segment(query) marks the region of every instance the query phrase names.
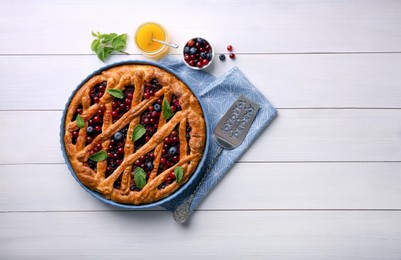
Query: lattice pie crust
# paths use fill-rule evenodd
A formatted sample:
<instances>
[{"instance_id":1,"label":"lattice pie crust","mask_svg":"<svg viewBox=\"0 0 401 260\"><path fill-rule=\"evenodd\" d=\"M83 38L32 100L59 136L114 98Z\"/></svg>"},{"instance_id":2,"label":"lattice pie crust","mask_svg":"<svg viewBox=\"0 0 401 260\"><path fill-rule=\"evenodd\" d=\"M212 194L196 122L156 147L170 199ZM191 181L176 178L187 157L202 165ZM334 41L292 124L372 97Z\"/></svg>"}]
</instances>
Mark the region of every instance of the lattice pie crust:
<instances>
[{"instance_id":1,"label":"lattice pie crust","mask_svg":"<svg viewBox=\"0 0 401 260\"><path fill-rule=\"evenodd\" d=\"M156 66L139 64L129 64L110 68L91 78L78 89L72 98L66 112L64 142L67 155L71 165L80 181L87 187L102 194L108 199L127 204L142 204L155 202L170 195L186 182L195 171L203 155L206 135L205 122L201 107L197 99L188 87L174 75ZM135 182L134 176L136 167L140 167L146 172L146 185L140 189ZM135 128L139 123L146 129L146 133L134 142L132 136ZM91 155L100 151L106 151L108 158L97 162L89 159ZM174 115L170 118L165 119L163 115L164 105L166 99ZM120 89L124 97L120 99L110 94L109 89ZM179 182L174 173L175 168L180 166L183 170L183 175ZM78 114L83 120L85 125L79 129L77 122Z\"/></svg>"}]
</instances>

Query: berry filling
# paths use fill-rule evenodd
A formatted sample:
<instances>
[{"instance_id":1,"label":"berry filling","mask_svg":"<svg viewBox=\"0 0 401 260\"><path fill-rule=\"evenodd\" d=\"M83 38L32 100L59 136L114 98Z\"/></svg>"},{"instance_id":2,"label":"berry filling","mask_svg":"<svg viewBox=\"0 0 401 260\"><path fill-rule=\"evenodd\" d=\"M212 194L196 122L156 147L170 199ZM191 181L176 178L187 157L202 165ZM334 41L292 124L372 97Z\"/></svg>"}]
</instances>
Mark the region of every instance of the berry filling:
<instances>
[{"instance_id":1,"label":"berry filling","mask_svg":"<svg viewBox=\"0 0 401 260\"><path fill-rule=\"evenodd\" d=\"M127 111L131 109L131 105L134 91L134 87L132 86L126 86L124 92L123 91L124 98L120 99L115 98L112 103L112 122L114 123L124 115Z\"/></svg>"},{"instance_id":2,"label":"berry filling","mask_svg":"<svg viewBox=\"0 0 401 260\"><path fill-rule=\"evenodd\" d=\"M170 103L170 107L174 115L177 111L181 111L182 109L178 99L175 95L173 95L171 100ZM171 117L167 119L166 122L169 122L170 121L172 117Z\"/></svg>"},{"instance_id":3,"label":"berry filling","mask_svg":"<svg viewBox=\"0 0 401 260\"><path fill-rule=\"evenodd\" d=\"M164 142L162 152L162 154L158 171L158 174L178 163L180 159L180 151L179 146L180 148L179 136L178 127L177 127L163 140Z\"/></svg>"},{"instance_id":4,"label":"berry filling","mask_svg":"<svg viewBox=\"0 0 401 260\"><path fill-rule=\"evenodd\" d=\"M132 169L131 175L130 190L134 190L139 191L140 189L136 186L134 178L135 169L138 167L140 167L145 171L146 175L146 180L148 180L150 174L154 168L154 151L152 151L144 155L140 156L134 163L134 167Z\"/></svg>"},{"instance_id":5,"label":"berry filling","mask_svg":"<svg viewBox=\"0 0 401 260\"><path fill-rule=\"evenodd\" d=\"M107 156L106 178L112 174L117 167L123 162L124 156L124 147L128 129L128 126L126 126L118 132L115 133L112 137L110 141L110 143L107 149Z\"/></svg>"},{"instance_id":6,"label":"berry filling","mask_svg":"<svg viewBox=\"0 0 401 260\"><path fill-rule=\"evenodd\" d=\"M186 134L185 138L186 136L187 148L187 155L191 154L190 153L190 148L189 143L191 130L192 130L188 122L187 121L186 128Z\"/></svg>"},{"instance_id":7,"label":"berry filling","mask_svg":"<svg viewBox=\"0 0 401 260\"><path fill-rule=\"evenodd\" d=\"M83 112L83 108L81 104L80 104L75 112L73 116L72 121L75 121L78 114L82 114ZM76 144L77 138L79 134L79 130L74 130L76 131L72 131L72 143L75 144Z\"/></svg>"},{"instance_id":8,"label":"berry filling","mask_svg":"<svg viewBox=\"0 0 401 260\"><path fill-rule=\"evenodd\" d=\"M158 82L158 80L156 79L152 79L150 82L146 83L145 82L144 88L143 99L148 99L154 96L156 92L160 90L162 87Z\"/></svg>"},{"instance_id":9,"label":"berry filling","mask_svg":"<svg viewBox=\"0 0 401 260\"><path fill-rule=\"evenodd\" d=\"M90 144L102 131L103 119L103 115L105 110L105 106L104 104L100 104L99 109L95 115L90 119L88 121L88 126L86 129L86 134L87 132L86 139L86 145Z\"/></svg>"},{"instance_id":10,"label":"berry filling","mask_svg":"<svg viewBox=\"0 0 401 260\"><path fill-rule=\"evenodd\" d=\"M158 125L161 114L162 106L162 102L163 98L159 99L151 106L141 115L140 123L146 130L145 134L139 139L135 142L135 150L137 150L141 148L145 143L149 141L151 137L155 134L158 128Z\"/></svg>"},{"instance_id":11,"label":"berry filling","mask_svg":"<svg viewBox=\"0 0 401 260\"><path fill-rule=\"evenodd\" d=\"M83 112L83 108L81 104L79 104L79 105L75 112L73 116L72 121L75 121L78 114L82 114Z\"/></svg>"},{"instance_id":12,"label":"berry filling","mask_svg":"<svg viewBox=\"0 0 401 260\"><path fill-rule=\"evenodd\" d=\"M179 102L177 97L174 95L173 94L170 104L171 108L174 113L176 113L176 112L181 110L182 109Z\"/></svg>"},{"instance_id":13,"label":"berry filling","mask_svg":"<svg viewBox=\"0 0 401 260\"><path fill-rule=\"evenodd\" d=\"M174 171L171 171L169 174L169 175L166 180L167 181L165 181L161 184L158 186L158 189L163 189L170 184L176 180L176 175L175 177Z\"/></svg>"},{"instance_id":14,"label":"berry filling","mask_svg":"<svg viewBox=\"0 0 401 260\"><path fill-rule=\"evenodd\" d=\"M74 144L75 145L77 140L78 134L79 136L79 131L77 130L73 131L72 132L72 144Z\"/></svg>"},{"instance_id":15,"label":"berry filling","mask_svg":"<svg viewBox=\"0 0 401 260\"><path fill-rule=\"evenodd\" d=\"M107 81L105 81L100 84L97 85L92 88L91 87L90 93L91 105L93 105L95 103L99 103L100 98L103 96L107 86Z\"/></svg>"},{"instance_id":16,"label":"berry filling","mask_svg":"<svg viewBox=\"0 0 401 260\"><path fill-rule=\"evenodd\" d=\"M113 186L115 189L119 189L121 188L122 174L121 174L114 183Z\"/></svg>"}]
</instances>

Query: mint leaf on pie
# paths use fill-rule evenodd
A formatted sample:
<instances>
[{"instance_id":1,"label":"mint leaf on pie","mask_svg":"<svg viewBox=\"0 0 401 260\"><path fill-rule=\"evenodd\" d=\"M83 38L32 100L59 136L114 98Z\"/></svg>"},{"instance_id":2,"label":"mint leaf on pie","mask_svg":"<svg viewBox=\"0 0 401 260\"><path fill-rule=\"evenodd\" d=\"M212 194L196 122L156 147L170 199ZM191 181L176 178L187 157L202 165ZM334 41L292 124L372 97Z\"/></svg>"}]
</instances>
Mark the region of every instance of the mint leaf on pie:
<instances>
[{"instance_id":1,"label":"mint leaf on pie","mask_svg":"<svg viewBox=\"0 0 401 260\"><path fill-rule=\"evenodd\" d=\"M119 89L109 89L108 87L107 91L109 94L119 99L122 99L124 96L123 92Z\"/></svg>"},{"instance_id":2,"label":"mint leaf on pie","mask_svg":"<svg viewBox=\"0 0 401 260\"><path fill-rule=\"evenodd\" d=\"M89 157L89 159L96 162L105 160L108 157L106 151L102 150L98 152Z\"/></svg>"},{"instance_id":3,"label":"mint leaf on pie","mask_svg":"<svg viewBox=\"0 0 401 260\"><path fill-rule=\"evenodd\" d=\"M174 114L174 113L170 106L169 102L165 99L163 101L163 107L162 112L163 118L167 120L167 119L171 118Z\"/></svg>"},{"instance_id":4,"label":"mint leaf on pie","mask_svg":"<svg viewBox=\"0 0 401 260\"><path fill-rule=\"evenodd\" d=\"M85 125L83 118L78 114L76 118L76 124L79 128L83 128Z\"/></svg>"},{"instance_id":5,"label":"mint leaf on pie","mask_svg":"<svg viewBox=\"0 0 401 260\"><path fill-rule=\"evenodd\" d=\"M140 167L137 167L135 170L134 174L134 178L136 186L140 189L142 189L146 184L146 174L144 170Z\"/></svg>"},{"instance_id":6,"label":"mint leaf on pie","mask_svg":"<svg viewBox=\"0 0 401 260\"><path fill-rule=\"evenodd\" d=\"M176 177L176 182L179 183L182 179L184 172L183 173L183 168L181 166L177 166L174 170L174 174Z\"/></svg>"},{"instance_id":7,"label":"mint leaf on pie","mask_svg":"<svg viewBox=\"0 0 401 260\"><path fill-rule=\"evenodd\" d=\"M134 128L132 136L132 141L136 141L142 137L146 132L146 130L144 126L140 124L139 124Z\"/></svg>"}]
</instances>

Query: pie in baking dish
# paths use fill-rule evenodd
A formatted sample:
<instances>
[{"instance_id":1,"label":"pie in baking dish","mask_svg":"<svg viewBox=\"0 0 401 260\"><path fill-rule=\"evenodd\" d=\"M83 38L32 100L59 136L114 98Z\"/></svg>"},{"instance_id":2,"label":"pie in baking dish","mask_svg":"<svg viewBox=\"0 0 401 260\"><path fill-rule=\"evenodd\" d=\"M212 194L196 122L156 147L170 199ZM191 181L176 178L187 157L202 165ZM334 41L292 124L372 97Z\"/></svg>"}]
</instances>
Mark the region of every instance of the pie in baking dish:
<instances>
[{"instance_id":1,"label":"pie in baking dish","mask_svg":"<svg viewBox=\"0 0 401 260\"><path fill-rule=\"evenodd\" d=\"M199 102L190 89L174 75L156 66L145 64L126 64L107 69L87 80L74 94L67 108L64 125L64 145L68 159L77 177L85 186L102 194L106 198L120 203L137 205L155 202L170 195L186 182L195 171L203 155L206 136L205 120Z\"/></svg>"}]
</instances>

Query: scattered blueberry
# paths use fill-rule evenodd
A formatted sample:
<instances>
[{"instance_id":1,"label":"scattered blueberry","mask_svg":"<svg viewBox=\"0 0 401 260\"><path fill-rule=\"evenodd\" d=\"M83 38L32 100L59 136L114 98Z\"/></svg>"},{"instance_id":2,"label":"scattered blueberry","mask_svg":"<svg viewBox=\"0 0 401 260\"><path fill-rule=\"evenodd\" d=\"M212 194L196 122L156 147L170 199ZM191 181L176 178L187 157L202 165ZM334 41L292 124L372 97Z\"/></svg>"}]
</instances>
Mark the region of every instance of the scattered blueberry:
<instances>
[{"instance_id":1,"label":"scattered blueberry","mask_svg":"<svg viewBox=\"0 0 401 260\"><path fill-rule=\"evenodd\" d=\"M159 104L155 104L154 107L155 112L156 111L160 111L161 107Z\"/></svg>"},{"instance_id":2,"label":"scattered blueberry","mask_svg":"<svg viewBox=\"0 0 401 260\"><path fill-rule=\"evenodd\" d=\"M224 54L220 54L222 55L219 55L219 59L222 61L224 61L226 58Z\"/></svg>"},{"instance_id":3,"label":"scattered blueberry","mask_svg":"<svg viewBox=\"0 0 401 260\"><path fill-rule=\"evenodd\" d=\"M173 146L173 148L172 146L169 150L169 152L171 155L175 155L177 152L177 148Z\"/></svg>"},{"instance_id":4,"label":"scattered blueberry","mask_svg":"<svg viewBox=\"0 0 401 260\"><path fill-rule=\"evenodd\" d=\"M94 128L92 126L88 126L86 130L87 130L87 133L93 133L94 132Z\"/></svg>"},{"instance_id":5,"label":"scattered blueberry","mask_svg":"<svg viewBox=\"0 0 401 260\"><path fill-rule=\"evenodd\" d=\"M118 141L122 140L123 138L123 134L119 132L116 132L114 135L114 139Z\"/></svg>"},{"instance_id":6,"label":"scattered blueberry","mask_svg":"<svg viewBox=\"0 0 401 260\"><path fill-rule=\"evenodd\" d=\"M190 48L190 49L189 53L193 55L196 54L197 50L195 47L194 47Z\"/></svg>"},{"instance_id":7,"label":"scattered blueberry","mask_svg":"<svg viewBox=\"0 0 401 260\"><path fill-rule=\"evenodd\" d=\"M201 58L205 59L207 56L205 52L202 52L200 55Z\"/></svg>"}]
</instances>

